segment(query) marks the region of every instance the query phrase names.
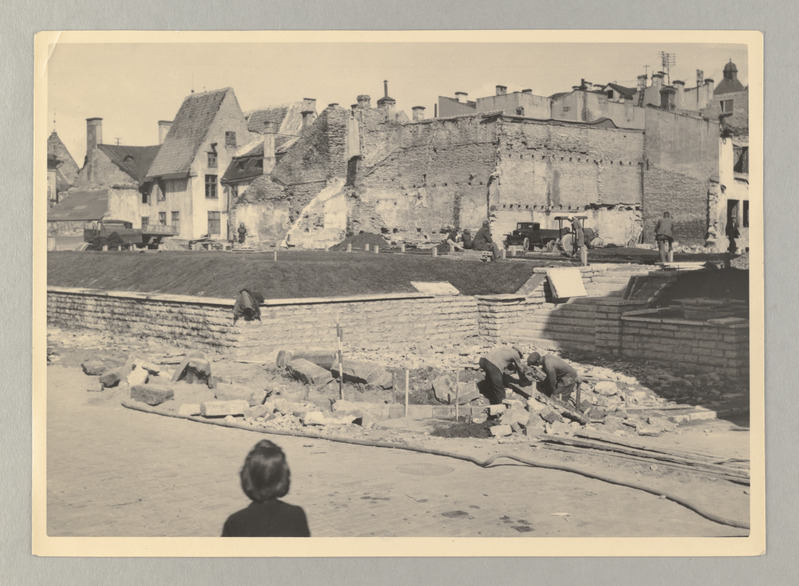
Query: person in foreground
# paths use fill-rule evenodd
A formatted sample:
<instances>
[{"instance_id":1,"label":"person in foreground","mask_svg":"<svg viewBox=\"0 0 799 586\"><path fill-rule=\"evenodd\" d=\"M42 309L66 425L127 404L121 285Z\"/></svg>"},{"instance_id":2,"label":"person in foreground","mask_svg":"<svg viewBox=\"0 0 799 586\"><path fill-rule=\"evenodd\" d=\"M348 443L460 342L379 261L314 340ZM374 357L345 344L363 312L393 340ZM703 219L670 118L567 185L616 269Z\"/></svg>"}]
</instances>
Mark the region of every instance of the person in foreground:
<instances>
[{"instance_id":1,"label":"person in foreground","mask_svg":"<svg viewBox=\"0 0 799 586\"><path fill-rule=\"evenodd\" d=\"M221 537L310 537L310 532L304 510L300 507L284 503L279 499L288 493L290 485L290 471L281 448L269 440L260 440L247 455L240 474L241 485L244 492L253 501L249 506L231 515L225 522Z\"/></svg>"},{"instance_id":2,"label":"person in foreground","mask_svg":"<svg viewBox=\"0 0 799 586\"><path fill-rule=\"evenodd\" d=\"M553 396L563 401L567 400L575 388L580 382L580 378L576 370L570 365L558 357L553 355L546 355L542 357L539 353L533 352L528 356L527 361L528 366L535 367L541 367L546 377L539 385L539 390L549 397Z\"/></svg>"},{"instance_id":3,"label":"person in foreground","mask_svg":"<svg viewBox=\"0 0 799 586\"><path fill-rule=\"evenodd\" d=\"M487 397L491 404L501 404L506 396L504 380L504 371L509 369L517 373L522 383L526 384L527 380L520 362L523 355L522 351L516 347L505 347L492 350L479 360L479 367L484 371L487 384Z\"/></svg>"}]
</instances>

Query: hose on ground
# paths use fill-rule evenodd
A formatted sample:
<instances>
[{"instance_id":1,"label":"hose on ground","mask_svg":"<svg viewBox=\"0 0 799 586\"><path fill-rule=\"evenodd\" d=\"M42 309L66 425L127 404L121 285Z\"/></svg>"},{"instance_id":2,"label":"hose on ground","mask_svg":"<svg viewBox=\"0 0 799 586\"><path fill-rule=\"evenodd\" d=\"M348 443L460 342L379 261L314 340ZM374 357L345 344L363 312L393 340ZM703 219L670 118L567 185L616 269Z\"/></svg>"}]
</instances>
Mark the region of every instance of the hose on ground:
<instances>
[{"instance_id":1,"label":"hose on ground","mask_svg":"<svg viewBox=\"0 0 799 586\"><path fill-rule=\"evenodd\" d=\"M256 428L243 423L205 419L201 417L187 416L159 411L145 404L123 401L121 405L130 409L164 416L267 434L299 437L380 448L399 449L463 460L485 468L489 467L497 460L503 458L511 460L533 467L563 471L612 484L642 491L674 502L715 523L732 527L749 530L749 524L712 513L682 497L640 484L614 478L568 465L539 461L510 454L499 453L494 454L483 460L468 455L411 445L326 435L317 433L293 431L268 428Z\"/></svg>"}]
</instances>

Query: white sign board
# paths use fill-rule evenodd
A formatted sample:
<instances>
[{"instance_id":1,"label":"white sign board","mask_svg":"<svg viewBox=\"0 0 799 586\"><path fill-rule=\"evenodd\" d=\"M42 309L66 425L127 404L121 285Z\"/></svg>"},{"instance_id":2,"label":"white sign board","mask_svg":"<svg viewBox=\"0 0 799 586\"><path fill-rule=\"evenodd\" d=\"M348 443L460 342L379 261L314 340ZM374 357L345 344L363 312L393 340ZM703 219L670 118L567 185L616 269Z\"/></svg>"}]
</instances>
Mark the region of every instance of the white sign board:
<instances>
[{"instance_id":1,"label":"white sign board","mask_svg":"<svg viewBox=\"0 0 799 586\"><path fill-rule=\"evenodd\" d=\"M553 268L546 270L553 296L556 298L583 297L587 295L579 268L573 267L568 267L564 268Z\"/></svg>"}]
</instances>

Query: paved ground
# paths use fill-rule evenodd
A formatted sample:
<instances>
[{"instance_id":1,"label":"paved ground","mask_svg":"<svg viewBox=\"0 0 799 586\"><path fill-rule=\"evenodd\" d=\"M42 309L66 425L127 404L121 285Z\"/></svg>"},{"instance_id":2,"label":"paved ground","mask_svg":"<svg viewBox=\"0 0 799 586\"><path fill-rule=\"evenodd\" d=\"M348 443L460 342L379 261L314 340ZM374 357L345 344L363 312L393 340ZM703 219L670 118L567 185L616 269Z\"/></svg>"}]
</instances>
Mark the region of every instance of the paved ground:
<instances>
[{"instance_id":1,"label":"paved ground","mask_svg":"<svg viewBox=\"0 0 799 586\"><path fill-rule=\"evenodd\" d=\"M746 531L715 524L682 507L646 493L566 473L516 465L497 466L485 469L464 461L398 450L347 445L323 440L273 436L148 414L123 408L115 401L85 391L87 378L75 367L49 366L48 370L47 475L49 536L218 536L226 516L248 503L239 486L237 474L247 450L265 436L284 447L292 470L292 488L285 500L305 508L313 536L482 536L486 537L621 536L700 536L745 535ZM464 451L471 440L458 440L458 450Z\"/></svg>"}]
</instances>

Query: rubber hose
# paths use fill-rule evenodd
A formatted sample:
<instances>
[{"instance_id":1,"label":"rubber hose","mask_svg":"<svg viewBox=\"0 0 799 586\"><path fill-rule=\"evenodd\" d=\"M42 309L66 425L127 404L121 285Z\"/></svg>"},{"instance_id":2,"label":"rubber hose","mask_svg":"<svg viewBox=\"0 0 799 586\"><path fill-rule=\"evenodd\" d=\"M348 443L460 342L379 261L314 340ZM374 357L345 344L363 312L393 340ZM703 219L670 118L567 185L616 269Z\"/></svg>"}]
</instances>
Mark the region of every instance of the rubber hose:
<instances>
[{"instance_id":1,"label":"rubber hose","mask_svg":"<svg viewBox=\"0 0 799 586\"><path fill-rule=\"evenodd\" d=\"M464 460L485 468L491 466L497 459L504 458L516 461L532 467L564 471L612 484L642 491L664 498L682 506L715 523L742 529L750 529L749 524L720 516L705 510L688 500L673 494L657 490L643 485L621 480L569 466L538 461L509 454L495 454L483 460L467 455L428 448L393 443L323 435L318 433L302 432L263 428L259 429L242 423L213 420L198 417L159 412L151 407L123 401L121 405L130 409L159 415L209 424L228 427L267 434L317 439L350 444L393 449L399 449Z\"/></svg>"}]
</instances>

